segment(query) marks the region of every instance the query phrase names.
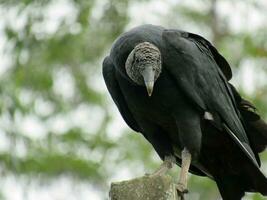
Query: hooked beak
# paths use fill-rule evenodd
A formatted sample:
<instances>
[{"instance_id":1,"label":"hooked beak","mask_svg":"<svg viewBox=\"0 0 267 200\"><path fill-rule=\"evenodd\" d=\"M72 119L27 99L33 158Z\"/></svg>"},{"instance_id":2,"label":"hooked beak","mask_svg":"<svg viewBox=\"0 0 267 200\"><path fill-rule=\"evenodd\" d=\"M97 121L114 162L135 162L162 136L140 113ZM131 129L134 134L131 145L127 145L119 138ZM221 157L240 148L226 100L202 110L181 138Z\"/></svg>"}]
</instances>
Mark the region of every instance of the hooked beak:
<instances>
[{"instance_id":1,"label":"hooked beak","mask_svg":"<svg viewBox=\"0 0 267 200\"><path fill-rule=\"evenodd\" d=\"M154 83L154 78L155 72L153 71L153 67L151 66L152 67L148 66L150 67L146 67L142 74L142 75L144 79L144 81L148 94L149 98L152 95Z\"/></svg>"}]
</instances>

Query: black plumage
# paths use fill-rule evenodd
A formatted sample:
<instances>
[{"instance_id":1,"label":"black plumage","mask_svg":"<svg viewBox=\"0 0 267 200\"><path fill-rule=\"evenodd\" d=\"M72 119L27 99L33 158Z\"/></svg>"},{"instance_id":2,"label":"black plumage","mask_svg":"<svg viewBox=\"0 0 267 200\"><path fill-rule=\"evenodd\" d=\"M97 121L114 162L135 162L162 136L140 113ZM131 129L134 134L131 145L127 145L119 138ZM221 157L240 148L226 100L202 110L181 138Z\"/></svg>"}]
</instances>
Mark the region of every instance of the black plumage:
<instances>
[{"instance_id":1,"label":"black plumage","mask_svg":"<svg viewBox=\"0 0 267 200\"><path fill-rule=\"evenodd\" d=\"M192 156L192 162L190 166L190 171L195 174L203 176L208 176L216 181L223 199L230 200L240 200L245 191L259 192L267 196L267 180L259 169L260 161L258 153L264 150L267 143L267 126L254 111L254 106L240 97L234 87L227 82L232 76L230 67L227 62L208 41L198 35L178 30L166 29L162 27L150 25L144 25L133 29L121 35L113 44L110 55L106 57L103 63L103 75L108 89L122 116L126 122L134 131L142 133L147 140L151 143L158 154L163 160L167 156L174 156L177 164L181 166L181 152L186 148ZM149 65L162 66L154 80L153 95L149 97L146 90L146 80L141 84L139 76L135 81L129 75L128 65L138 70L147 69ZM143 49L151 47L153 52L149 54L144 53L142 58L136 58L134 53L137 45L145 43ZM158 57L157 50L161 53ZM153 60L153 56L158 58Z\"/></svg>"}]
</instances>

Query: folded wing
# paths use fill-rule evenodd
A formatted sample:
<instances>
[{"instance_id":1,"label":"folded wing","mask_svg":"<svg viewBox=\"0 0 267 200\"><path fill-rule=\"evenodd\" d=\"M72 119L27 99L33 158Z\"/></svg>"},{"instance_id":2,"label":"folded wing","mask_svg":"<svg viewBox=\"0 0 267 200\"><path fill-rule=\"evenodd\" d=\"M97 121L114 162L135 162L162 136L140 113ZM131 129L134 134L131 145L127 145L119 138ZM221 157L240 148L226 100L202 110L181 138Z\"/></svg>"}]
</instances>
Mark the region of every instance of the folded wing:
<instances>
[{"instance_id":1,"label":"folded wing","mask_svg":"<svg viewBox=\"0 0 267 200\"><path fill-rule=\"evenodd\" d=\"M239 112L233 95L225 77L224 73L228 74L228 78L230 78L230 71L227 72L227 66L223 67L218 65L218 54L216 58L216 52L209 46L198 40L196 36L193 37L186 33L175 30L165 30L162 35L166 55L163 55L165 65L168 71L175 81L177 85L185 94L192 103L200 110L204 112L208 111L219 117L221 121L221 126L242 150L249 159L258 167L258 163L256 157L251 148L250 143L241 121ZM223 59L220 56L219 59Z\"/></svg>"}]
</instances>

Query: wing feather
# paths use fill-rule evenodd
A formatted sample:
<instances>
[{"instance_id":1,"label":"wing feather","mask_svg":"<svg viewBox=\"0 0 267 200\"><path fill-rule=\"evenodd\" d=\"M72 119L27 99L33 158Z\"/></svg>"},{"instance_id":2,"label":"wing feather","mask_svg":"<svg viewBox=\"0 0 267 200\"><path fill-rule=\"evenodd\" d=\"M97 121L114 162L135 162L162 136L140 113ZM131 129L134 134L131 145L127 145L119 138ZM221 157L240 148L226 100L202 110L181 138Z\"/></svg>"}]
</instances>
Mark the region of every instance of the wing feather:
<instances>
[{"instance_id":1,"label":"wing feather","mask_svg":"<svg viewBox=\"0 0 267 200\"><path fill-rule=\"evenodd\" d=\"M222 120L222 126L235 142L255 165L258 166L254 153L249 145L249 141L239 116L239 112L236 105L233 95L228 85L227 80L218 65L210 49L195 41L193 41L184 36L180 31L174 30L165 30L162 35L162 39L164 43L165 53L163 56L166 68L176 81L177 82L177 86L181 88L189 99L200 109L204 112L207 111L218 114Z\"/></svg>"},{"instance_id":2,"label":"wing feather","mask_svg":"<svg viewBox=\"0 0 267 200\"><path fill-rule=\"evenodd\" d=\"M217 64L223 73L225 77L229 80L232 78L232 72L231 68L229 64L226 60L217 50L209 41L202 37L196 34L190 33L188 33L188 38L192 39L195 42L199 43L203 46L204 46L209 49Z\"/></svg>"},{"instance_id":3,"label":"wing feather","mask_svg":"<svg viewBox=\"0 0 267 200\"><path fill-rule=\"evenodd\" d=\"M115 68L109 56L108 56L104 59L103 63L102 74L103 72L104 79L109 92L110 93L112 98L116 104L123 118L130 128L137 132L140 132L140 129L137 123L129 109L123 95L121 91L118 83L115 76Z\"/></svg>"}]
</instances>

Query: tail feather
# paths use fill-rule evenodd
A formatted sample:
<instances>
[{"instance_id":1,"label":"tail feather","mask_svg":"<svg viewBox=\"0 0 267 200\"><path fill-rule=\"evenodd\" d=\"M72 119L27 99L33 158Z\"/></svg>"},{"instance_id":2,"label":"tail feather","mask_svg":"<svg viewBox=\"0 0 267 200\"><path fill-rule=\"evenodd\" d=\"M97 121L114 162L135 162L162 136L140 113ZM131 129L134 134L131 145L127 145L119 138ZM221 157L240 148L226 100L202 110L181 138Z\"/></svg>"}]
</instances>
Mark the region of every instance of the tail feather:
<instances>
[{"instance_id":1,"label":"tail feather","mask_svg":"<svg viewBox=\"0 0 267 200\"><path fill-rule=\"evenodd\" d=\"M248 169L249 171L248 170L250 180L252 180L251 182L252 186L249 191L258 192L265 196L267 196L267 179L262 173L259 169L257 170L250 171L253 169Z\"/></svg>"},{"instance_id":2,"label":"tail feather","mask_svg":"<svg viewBox=\"0 0 267 200\"><path fill-rule=\"evenodd\" d=\"M215 177L215 179L223 200L241 200L242 198L245 194L245 192L258 192L262 194L263 196L267 196L267 179L257 167L251 163L247 163L249 164L242 166L241 172L239 175L235 175L231 174L232 175L223 174L225 175L218 177L220 178Z\"/></svg>"},{"instance_id":3,"label":"tail feather","mask_svg":"<svg viewBox=\"0 0 267 200\"><path fill-rule=\"evenodd\" d=\"M254 170L252 174L250 171L250 176L242 175L244 176L230 176L224 175L223 177L219 179L215 179L216 182L223 200L241 200L242 198L245 194L245 192L258 192L262 194L263 196L267 196L267 180L262 173L258 170Z\"/></svg>"},{"instance_id":4,"label":"tail feather","mask_svg":"<svg viewBox=\"0 0 267 200\"><path fill-rule=\"evenodd\" d=\"M217 177L214 177L221 194L222 198L225 200L241 200L245 193L246 192L258 192L267 197L267 179L260 170L251 162L246 162L244 157L245 160L242 160L240 169L237 169L238 173L234 173L230 171L228 171L229 174L222 173L217 175ZM258 153L264 151L267 146L267 123L261 119L260 115L256 111L256 109L254 105L248 101L242 98L235 88L230 84L236 103L240 112L240 117L243 123L246 130L247 135L250 141L250 145L253 150L256 157L259 161Z\"/></svg>"},{"instance_id":5,"label":"tail feather","mask_svg":"<svg viewBox=\"0 0 267 200\"><path fill-rule=\"evenodd\" d=\"M235 88L230 84L234 97L237 103L238 108L241 114L246 130L248 137L250 140L252 145L255 152L255 153L259 153L265 150L267 146L267 123L263 120L262 120L260 116L256 111L256 107L250 102L242 98Z\"/></svg>"},{"instance_id":6,"label":"tail feather","mask_svg":"<svg viewBox=\"0 0 267 200\"><path fill-rule=\"evenodd\" d=\"M221 195L223 199L224 200L241 200L242 198L245 194L245 189L242 184L241 186L240 183L240 179L236 177L235 178L231 177L224 176L223 178L219 179L215 179Z\"/></svg>"}]
</instances>

